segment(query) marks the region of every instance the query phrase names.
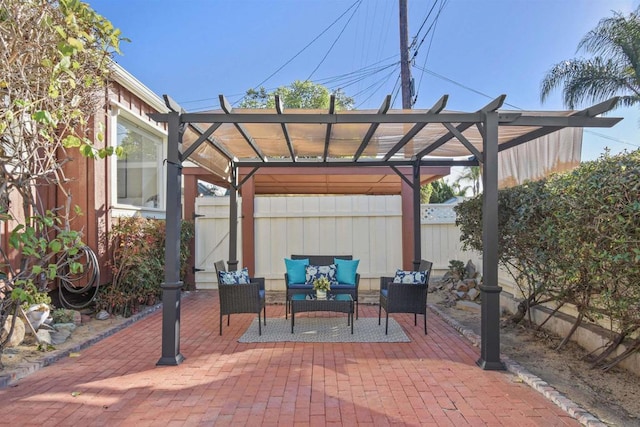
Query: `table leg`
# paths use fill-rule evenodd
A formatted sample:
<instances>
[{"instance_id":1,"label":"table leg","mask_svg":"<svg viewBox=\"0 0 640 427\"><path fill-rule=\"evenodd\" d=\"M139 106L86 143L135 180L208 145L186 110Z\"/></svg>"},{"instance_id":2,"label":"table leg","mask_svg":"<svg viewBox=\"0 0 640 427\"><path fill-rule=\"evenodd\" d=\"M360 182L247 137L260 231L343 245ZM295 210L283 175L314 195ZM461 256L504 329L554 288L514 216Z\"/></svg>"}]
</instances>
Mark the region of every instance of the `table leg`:
<instances>
[{"instance_id":1,"label":"table leg","mask_svg":"<svg viewBox=\"0 0 640 427\"><path fill-rule=\"evenodd\" d=\"M295 311L293 310L293 306L292 304L291 311L291 332L293 335L294 331L295 315Z\"/></svg>"},{"instance_id":2,"label":"table leg","mask_svg":"<svg viewBox=\"0 0 640 427\"><path fill-rule=\"evenodd\" d=\"M354 324L354 316L353 318L354 310L354 305L353 300L350 305L350 311L348 315L350 317L351 329L351 334L353 334Z\"/></svg>"}]
</instances>

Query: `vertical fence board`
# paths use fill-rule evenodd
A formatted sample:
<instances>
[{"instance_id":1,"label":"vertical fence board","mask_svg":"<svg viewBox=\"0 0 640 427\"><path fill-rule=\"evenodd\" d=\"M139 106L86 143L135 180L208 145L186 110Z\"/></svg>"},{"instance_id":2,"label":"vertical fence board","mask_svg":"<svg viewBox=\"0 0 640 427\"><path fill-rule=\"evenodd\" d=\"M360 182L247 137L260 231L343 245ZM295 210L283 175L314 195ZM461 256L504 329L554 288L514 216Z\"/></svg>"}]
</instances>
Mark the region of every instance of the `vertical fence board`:
<instances>
[{"instance_id":1,"label":"vertical fence board","mask_svg":"<svg viewBox=\"0 0 640 427\"><path fill-rule=\"evenodd\" d=\"M361 261L357 270L361 275L361 289L377 289L380 275L393 274L402 264L401 243L401 196L363 196L257 196L255 202L255 242L256 276L266 277L267 289L284 290L284 258L294 254L350 254ZM195 275L197 288L216 288L213 261L228 258L228 225L229 199L225 197L197 198L196 213L206 215L196 221L196 267L206 270ZM477 267L481 266L480 255L462 251L454 216L451 206L435 205L422 205L422 248L423 258L434 262L434 276L442 275L446 270L450 260L457 259L465 261L472 259Z\"/></svg>"}]
</instances>

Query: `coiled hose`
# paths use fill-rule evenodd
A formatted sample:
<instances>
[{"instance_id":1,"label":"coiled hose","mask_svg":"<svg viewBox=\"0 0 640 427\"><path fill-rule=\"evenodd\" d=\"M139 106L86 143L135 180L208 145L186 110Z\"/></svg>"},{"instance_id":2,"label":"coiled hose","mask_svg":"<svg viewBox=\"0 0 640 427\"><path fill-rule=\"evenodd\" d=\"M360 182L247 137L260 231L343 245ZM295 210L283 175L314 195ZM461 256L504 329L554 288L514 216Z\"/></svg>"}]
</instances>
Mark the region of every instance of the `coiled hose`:
<instances>
[{"instance_id":1,"label":"coiled hose","mask_svg":"<svg viewBox=\"0 0 640 427\"><path fill-rule=\"evenodd\" d=\"M100 271L97 257L93 250L87 246L81 247L81 254L77 257L80 263L84 258L83 272L79 274L72 274L68 273L60 278L58 293L60 303L63 308L72 309L81 309L90 305L94 300L97 295L100 283ZM75 295L79 296L83 294L88 294L80 298L74 298L74 302L69 301L71 295ZM77 299L82 302L75 301Z\"/></svg>"}]
</instances>

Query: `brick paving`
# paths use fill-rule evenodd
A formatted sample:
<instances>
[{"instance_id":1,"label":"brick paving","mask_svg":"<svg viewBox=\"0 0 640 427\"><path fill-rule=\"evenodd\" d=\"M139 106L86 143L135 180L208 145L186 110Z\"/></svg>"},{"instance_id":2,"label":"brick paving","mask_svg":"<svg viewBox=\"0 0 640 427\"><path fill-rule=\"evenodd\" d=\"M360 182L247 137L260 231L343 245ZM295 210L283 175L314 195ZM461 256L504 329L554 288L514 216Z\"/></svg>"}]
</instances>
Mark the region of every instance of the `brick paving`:
<instances>
[{"instance_id":1,"label":"brick paving","mask_svg":"<svg viewBox=\"0 0 640 427\"><path fill-rule=\"evenodd\" d=\"M22 379L0 392L0 425L111 426L135 426L262 425L266 426L347 425L377 426L398 425L433 426L550 426L581 425L577 421L510 372L483 371L475 365L480 351L435 313L428 313L429 334L425 336L420 325L413 326L413 315L393 315L411 339L410 343L285 343L245 344L236 342L255 317L249 314L233 315L229 328L225 324L222 338L218 334L218 304L216 291L199 291L182 298L181 352L187 359L179 366L155 366L161 354L161 311L156 312L90 347L81 351L79 356L65 358ZM284 317L284 305L268 305L266 318ZM378 306L360 305L360 317L377 317Z\"/></svg>"}]
</instances>

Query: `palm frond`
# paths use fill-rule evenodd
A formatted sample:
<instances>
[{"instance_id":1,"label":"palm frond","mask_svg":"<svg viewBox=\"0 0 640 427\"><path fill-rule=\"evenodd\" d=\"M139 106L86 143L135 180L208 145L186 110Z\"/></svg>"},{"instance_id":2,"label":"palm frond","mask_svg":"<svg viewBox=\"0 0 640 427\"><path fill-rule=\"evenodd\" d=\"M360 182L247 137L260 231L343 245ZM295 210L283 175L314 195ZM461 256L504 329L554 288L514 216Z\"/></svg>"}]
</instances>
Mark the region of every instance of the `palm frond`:
<instances>
[{"instance_id":1,"label":"palm frond","mask_svg":"<svg viewBox=\"0 0 640 427\"><path fill-rule=\"evenodd\" d=\"M640 17L637 10L626 17L619 12L615 12L614 16L602 19L595 28L587 33L578 44L577 51L583 50L596 56L613 57L620 54L620 44L626 44L638 36L640 29Z\"/></svg>"},{"instance_id":2,"label":"palm frond","mask_svg":"<svg viewBox=\"0 0 640 427\"><path fill-rule=\"evenodd\" d=\"M636 80L640 81L640 77L637 72L640 72L640 7L626 17L622 13L616 12L613 17L602 19L596 27L585 35L578 45L577 51L582 50L595 56L610 59L615 62L622 68L625 64L636 71Z\"/></svg>"},{"instance_id":3,"label":"palm frond","mask_svg":"<svg viewBox=\"0 0 640 427\"><path fill-rule=\"evenodd\" d=\"M541 88L541 100L545 101L551 92L559 86L563 86L563 102L571 109L584 102L599 102L618 95L628 96L627 102L631 105L640 102L640 85L633 70L627 66L622 67L613 60L606 60L598 57L591 59L577 59L564 61L553 66L542 81Z\"/></svg>"}]
</instances>

